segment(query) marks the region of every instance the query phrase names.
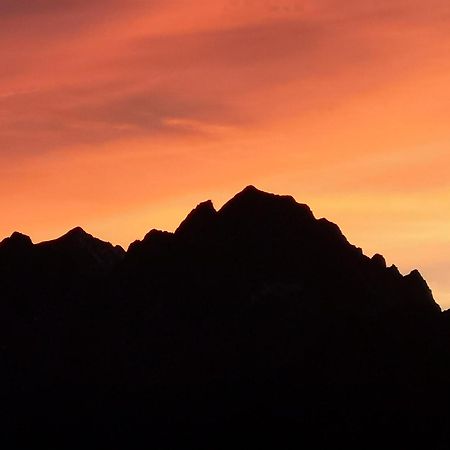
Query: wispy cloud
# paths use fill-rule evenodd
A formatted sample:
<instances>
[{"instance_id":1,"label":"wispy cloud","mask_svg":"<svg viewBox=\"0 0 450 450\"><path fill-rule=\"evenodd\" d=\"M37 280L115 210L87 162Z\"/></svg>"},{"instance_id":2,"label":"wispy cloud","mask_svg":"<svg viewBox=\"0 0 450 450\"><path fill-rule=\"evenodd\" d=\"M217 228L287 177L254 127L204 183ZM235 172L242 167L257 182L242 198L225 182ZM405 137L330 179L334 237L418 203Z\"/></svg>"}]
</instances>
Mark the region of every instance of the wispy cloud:
<instances>
[{"instance_id":1,"label":"wispy cloud","mask_svg":"<svg viewBox=\"0 0 450 450\"><path fill-rule=\"evenodd\" d=\"M450 162L446 144L449 140L450 89L448 85L450 41L450 3L446 0L275 0L212 0L204 3L187 0L1 0L0 9L0 234L6 235L16 227L36 233L35 239L54 237L52 233L70 227L79 216L87 219L83 225L107 238L119 240L123 244L154 224L179 218L197 195L216 194L223 200L245 184L254 183L273 190L289 192L329 209L368 247L377 244L408 265L414 256L404 249L414 247L413 237L406 235L403 248L388 247L398 236L388 228L389 210L378 223L384 202L395 194L409 206L419 191L426 214L413 207L405 213L400 225L411 223L430 231L434 222L426 217L438 215L448 225L450 217L444 206L450 183L445 171ZM369 233L357 233L364 224L359 217L374 217ZM148 207L171 201L170 215L162 206ZM428 271L433 272L433 253L429 251ZM441 232L430 237L438 244L444 239Z\"/></svg>"}]
</instances>

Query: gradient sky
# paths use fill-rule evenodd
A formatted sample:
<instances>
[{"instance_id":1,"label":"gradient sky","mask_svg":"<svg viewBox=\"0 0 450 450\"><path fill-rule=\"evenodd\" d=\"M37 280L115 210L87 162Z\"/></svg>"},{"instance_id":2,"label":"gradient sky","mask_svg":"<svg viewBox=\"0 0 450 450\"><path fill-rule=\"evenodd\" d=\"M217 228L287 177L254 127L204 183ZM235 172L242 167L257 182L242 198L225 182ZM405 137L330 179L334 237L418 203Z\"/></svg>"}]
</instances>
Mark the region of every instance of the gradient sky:
<instances>
[{"instance_id":1,"label":"gradient sky","mask_svg":"<svg viewBox=\"0 0 450 450\"><path fill-rule=\"evenodd\" d=\"M423 273L440 305L450 309L450 2L446 0L215 0L202 1L164 0L0 0L0 238L18 230L30 235L35 242L56 237L76 225L101 238L126 246L152 228L172 229L201 200L212 199L217 207L246 185L253 184L264 190L295 195L296 200L309 204L318 218L324 216L339 224L349 240L370 255L378 251L405 273L416 267Z\"/></svg>"}]
</instances>

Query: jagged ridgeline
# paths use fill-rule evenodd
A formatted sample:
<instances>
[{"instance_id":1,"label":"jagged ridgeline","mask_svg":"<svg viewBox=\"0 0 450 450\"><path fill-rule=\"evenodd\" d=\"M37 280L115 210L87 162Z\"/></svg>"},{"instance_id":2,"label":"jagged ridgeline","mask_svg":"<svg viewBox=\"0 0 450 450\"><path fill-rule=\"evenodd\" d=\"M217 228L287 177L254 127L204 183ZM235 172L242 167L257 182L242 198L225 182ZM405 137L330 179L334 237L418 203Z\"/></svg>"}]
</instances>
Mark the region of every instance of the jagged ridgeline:
<instances>
[{"instance_id":1,"label":"jagged ridgeline","mask_svg":"<svg viewBox=\"0 0 450 450\"><path fill-rule=\"evenodd\" d=\"M147 443L170 448L180 438L186 447L198 448L201 442L228 448L242 434L254 445L259 442L278 448L306 446L324 448L340 443L367 447L397 443L405 448L443 448L448 442L447 390L450 384L448 336L450 329L446 313L442 313L425 281L416 270L403 277L395 266L387 267L381 254L370 258L346 240L338 226L324 219L316 219L307 205L297 203L292 197L265 193L249 185L217 211L210 201L199 204L173 233L151 230L142 241L133 242L127 250L99 240L77 227L58 239L33 245L30 238L17 232L0 243L1 326L0 335L0 394L5 406L4 435L57 437L62 443L76 428L79 438L93 433L103 443L147 439Z\"/></svg>"}]
</instances>

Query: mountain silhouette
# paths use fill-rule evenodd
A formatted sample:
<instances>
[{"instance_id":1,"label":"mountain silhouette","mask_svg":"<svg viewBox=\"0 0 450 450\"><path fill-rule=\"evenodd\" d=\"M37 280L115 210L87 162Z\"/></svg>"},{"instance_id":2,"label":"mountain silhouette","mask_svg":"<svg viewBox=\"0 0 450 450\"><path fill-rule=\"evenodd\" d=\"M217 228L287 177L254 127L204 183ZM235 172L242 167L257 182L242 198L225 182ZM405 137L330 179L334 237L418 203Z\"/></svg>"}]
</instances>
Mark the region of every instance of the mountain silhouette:
<instances>
[{"instance_id":1,"label":"mountain silhouette","mask_svg":"<svg viewBox=\"0 0 450 450\"><path fill-rule=\"evenodd\" d=\"M297 203L292 196L273 195L248 186L217 211L210 200L199 204L173 233L153 230L125 251L75 228L59 239L34 245L28 236L15 233L0 243L0 352L1 358L0 393L4 406L4 435L33 442L42 437L75 448L87 439L98 446L145 444L159 448L219 448L263 446L273 448L327 448L343 445L350 448L446 448L450 442L450 416L448 405L450 381L449 314L442 313L424 279L416 269L404 277L378 253L371 258L347 241L338 226L322 218L317 220L307 205Z\"/></svg>"}]
</instances>

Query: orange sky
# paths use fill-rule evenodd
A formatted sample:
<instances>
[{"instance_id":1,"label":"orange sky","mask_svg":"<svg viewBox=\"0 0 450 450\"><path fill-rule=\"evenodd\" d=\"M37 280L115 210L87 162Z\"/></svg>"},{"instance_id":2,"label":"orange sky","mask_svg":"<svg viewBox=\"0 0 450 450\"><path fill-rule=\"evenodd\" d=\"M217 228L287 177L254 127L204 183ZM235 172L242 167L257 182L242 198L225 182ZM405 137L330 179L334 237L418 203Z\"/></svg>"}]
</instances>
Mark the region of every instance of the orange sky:
<instances>
[{"instance_id":1,"label":"orange sky","mask_svg":"<svg viewBox=\"0 0 450 450\"><path fill-rule=\"evenodd\" d=\"M211 0L207 2L178 0L0 0L0 237L7 236L17 229L30 235L35 242L56 237L77 224L101 238L126 246L154 227L172 230L197 202L211 198L217 207L248 183L265 190L294 195L298 201L308 203L316 214L337 222L352 243L362 247L367 254L382 253L405 273L417 266L426 278L441 306L450 309L450 56L450 3L446 0Z\"/></svg>"}]
</instances>

